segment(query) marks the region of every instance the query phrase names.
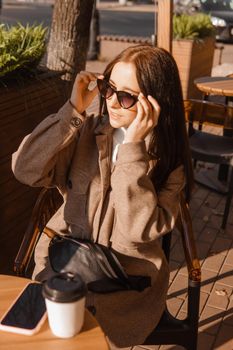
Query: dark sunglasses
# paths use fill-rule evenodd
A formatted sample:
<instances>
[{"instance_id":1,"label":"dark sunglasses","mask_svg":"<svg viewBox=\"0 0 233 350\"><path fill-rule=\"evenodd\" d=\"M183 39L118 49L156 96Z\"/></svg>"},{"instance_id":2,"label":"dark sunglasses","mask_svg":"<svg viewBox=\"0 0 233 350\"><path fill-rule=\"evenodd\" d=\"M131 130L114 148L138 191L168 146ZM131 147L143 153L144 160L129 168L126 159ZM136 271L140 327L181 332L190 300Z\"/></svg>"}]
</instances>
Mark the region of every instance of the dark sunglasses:
<instances>
[{"instance_id":1,"label":"dark sunglasses","mask_svg":"<svg viewBox=\"0 0 233 350\"><path fill-rule=\"evenodd\" d=\"M122 108L127 109L131 108L138 100L137 96L132 94L128 92L122 91L118 91L112 87L108 81L104 79L97 79L97 85L100 93L103 98L108 99L115 93L116 93L117 99L119 103Z\"/></svg>"}]
</instances>

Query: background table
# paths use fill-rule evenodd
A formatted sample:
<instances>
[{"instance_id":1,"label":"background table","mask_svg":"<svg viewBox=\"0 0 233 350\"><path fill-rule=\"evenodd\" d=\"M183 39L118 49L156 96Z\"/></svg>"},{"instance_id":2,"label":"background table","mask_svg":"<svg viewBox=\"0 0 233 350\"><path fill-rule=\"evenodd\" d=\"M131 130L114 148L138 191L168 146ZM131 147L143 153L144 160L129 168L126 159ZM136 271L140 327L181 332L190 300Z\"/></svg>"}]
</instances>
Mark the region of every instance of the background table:
<instances>
[{"instance_id":1,"label":"background table","mask_svg":"<svg viewBox=\"0 0 233 350\"><path fill-rule=\"evenodd\" d=\"M212 94L229 97L233 97L233 78L223 77L200 77L202 78L195 79L194 82L197 88L205 94Z\"/></svg>"},{"instance_id":2,"label":"background table","mask_svg":"<svg viewBox=\"0 0 233 350\"><path fill-rule=\"evenodd\" d=\"M203 99L208 100L208 96L211 94L217 95L218 96L225 97L225 101L222 101L225 103L232 107L233 107L233 78L223 77L200 77L202 78L195 79L194 83L199 90L203 92ZM228 136L232 137L233 135L232 128L233 130L233 120L232 115L229 115L228 119L225 124L227 126L224 130L224 136ZM214 102L218 103L218 100Z\"/></svg>"},{"instance_id":3,"label":"background table","mask_svg":"<svg viewBox=\"0 0 233 350\"><path fill-rule=\"evenodd\" d=\"M67 339L56 338L51 332L49 328L48 321L45 322L40 331L36 334L31 336L25 335L21 335L4 331L0 331L0 350L68 350L108 350L109 348L104 334L94 317L86 310L84 325L82 331L75 337ZM30 280L18 277L4 275L0 275L0 319L16 297Z\"/></svg>"}]
</instances>

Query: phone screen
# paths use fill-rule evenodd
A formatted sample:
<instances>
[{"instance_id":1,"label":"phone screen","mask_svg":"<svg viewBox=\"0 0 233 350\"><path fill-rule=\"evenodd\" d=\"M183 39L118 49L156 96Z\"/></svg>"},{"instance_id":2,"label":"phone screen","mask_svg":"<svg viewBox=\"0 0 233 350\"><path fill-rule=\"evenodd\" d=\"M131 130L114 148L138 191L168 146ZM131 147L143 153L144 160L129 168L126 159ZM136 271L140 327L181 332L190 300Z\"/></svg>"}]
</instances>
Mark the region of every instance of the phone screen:
<instances>
[{"instance_id":1,"label":"phone screen","mask_svg":"<svg viewBox=\"0 0 233 350\"><path fill-rule=\"evenodd\" d=\"M4 317L1 322L2 325L13 327L22 328L30 330L34 329L37 325L43 316L46 310L46 307L44 299L42 295L42 284L35 283L31 283L27 285L27 286L7 313Z\"/></svg>"}]
</instances>

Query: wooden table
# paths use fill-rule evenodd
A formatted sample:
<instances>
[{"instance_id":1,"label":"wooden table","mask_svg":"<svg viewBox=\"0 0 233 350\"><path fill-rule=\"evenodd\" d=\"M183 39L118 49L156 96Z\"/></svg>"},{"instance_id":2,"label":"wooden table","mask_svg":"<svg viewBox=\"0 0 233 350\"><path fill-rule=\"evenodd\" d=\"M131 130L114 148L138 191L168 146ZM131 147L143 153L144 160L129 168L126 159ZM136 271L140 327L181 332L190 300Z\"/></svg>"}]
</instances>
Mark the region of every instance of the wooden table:
<instances>
[{"instance_id":1,"label":"wooden table","mask_svg":"<svg viewBox=\"0 0 233 350\"><path fill-rule=\"evenodd\" d=\"M200 77L202 78L195 79L194 82L197 88L205 94L212 94L229 97L233 97L233 78L223 77Z\"/></svg>"},{"instance_id":2,"label":"wooden table","mask_svg":"<svg viewBox=\"0 0 233 350\"><path fill-rule=\"evenodd\" d=\"M49 328L48 322L47 320L38 333L30 336L11 333L10 332L0 331L0 350L75 350L108 350L109 348L104 334L94 317L86 310L84 325L82 331L75 337L67 339L58 338L53 335ZM16 297L29 281L28 279L5 275L0 275L0 319Z\"/></svg>"}]
</instances>

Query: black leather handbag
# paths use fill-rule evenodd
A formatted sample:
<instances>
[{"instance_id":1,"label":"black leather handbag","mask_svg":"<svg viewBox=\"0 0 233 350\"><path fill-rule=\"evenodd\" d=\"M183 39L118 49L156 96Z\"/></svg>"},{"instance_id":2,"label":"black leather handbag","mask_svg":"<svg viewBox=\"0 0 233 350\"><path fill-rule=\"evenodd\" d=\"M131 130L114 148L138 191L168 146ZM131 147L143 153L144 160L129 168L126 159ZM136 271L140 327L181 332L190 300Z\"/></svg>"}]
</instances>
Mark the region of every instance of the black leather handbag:
<instances>
[{"instance_id":1,"label":"black leather handbag","mask_svg":"<svg viewBox=\"0 0 233 350\"><path fill-rule=\"evenodd\" d=\"M106 293L124 290L136 290L140 292L151 285L151 280L149 276L137 276L127 275L116 256L111 249L89 240L78 239L70 236L55 236L51 241L49 247L49 256L50 264L53 270L58 273L67 272L74 274L79 274L87 285L88 290L97 293Z\"/></svg>"}]
</instances>

